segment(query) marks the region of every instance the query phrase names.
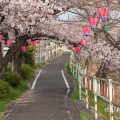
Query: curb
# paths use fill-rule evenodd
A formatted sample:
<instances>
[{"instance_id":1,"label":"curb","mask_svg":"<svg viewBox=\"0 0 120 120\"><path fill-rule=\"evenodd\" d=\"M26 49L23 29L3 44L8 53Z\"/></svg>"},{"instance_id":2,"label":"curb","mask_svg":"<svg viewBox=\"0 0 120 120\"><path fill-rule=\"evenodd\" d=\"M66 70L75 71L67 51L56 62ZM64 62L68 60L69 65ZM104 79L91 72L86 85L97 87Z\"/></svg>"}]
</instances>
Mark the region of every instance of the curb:
<instances>
[{"instance_id":1,"label":"curb","mask_svg":"<svg viewBox=\"0 0 120 120\"><path fill-rule=\"evenodd\" d=\"M90 107L87 109L86 110L85 103L84 101L78 101L74 103L78 110L80 111L81 110L85 112L89 115L94 119L94 111L92 107ZM96 120L103 120L102 116L98 113L98 119Z\"/></svg>"}]
</instances>

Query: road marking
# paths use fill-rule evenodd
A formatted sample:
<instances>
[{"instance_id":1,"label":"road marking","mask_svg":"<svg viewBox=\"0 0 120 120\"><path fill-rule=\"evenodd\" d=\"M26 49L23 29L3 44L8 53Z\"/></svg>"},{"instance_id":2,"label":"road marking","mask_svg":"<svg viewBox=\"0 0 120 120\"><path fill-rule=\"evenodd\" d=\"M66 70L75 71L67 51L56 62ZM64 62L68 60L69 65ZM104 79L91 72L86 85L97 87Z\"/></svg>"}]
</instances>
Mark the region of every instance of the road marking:
<instances>
[{"instance_id":1,"label":"road marking","mask_svg":"<svg viewBox=\"0 0 120 120\"><path fill-rule=\"evenodd\" d=\"M64 80L65 84L68 89L70 89L69 83L68 82L64 74L64 72L65 71L61 70L62 76Z\"/></svg>"},{"instance_id":2,"label":"road marking","mask_svg":"<svg viewBox=\"0 0 120 120\"><path fill-rule=\"evenodd\" d=\"M32 85L31 89L33 90L34 89L38 79L42 71L43 70L40 70L35 79Z\"/></svg>"},{"instance_id":3,"label":"road marking","mask_svg":"<svg viewBox=\"0 0 120 120\"><path fill-rule=\"evenodd\" d=\"M67 113L69 116L70 120L74 120L73 119L71 115L71 112L69 111L67 111Z\"/></svg>"}]
</instances>

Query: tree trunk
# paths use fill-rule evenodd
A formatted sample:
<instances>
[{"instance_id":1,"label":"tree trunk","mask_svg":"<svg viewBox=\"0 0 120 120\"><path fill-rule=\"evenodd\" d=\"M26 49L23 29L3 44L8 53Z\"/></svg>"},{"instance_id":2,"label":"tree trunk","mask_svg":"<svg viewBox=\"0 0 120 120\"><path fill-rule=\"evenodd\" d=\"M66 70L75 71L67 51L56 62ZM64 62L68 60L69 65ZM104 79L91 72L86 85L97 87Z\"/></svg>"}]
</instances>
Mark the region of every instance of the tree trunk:
<instances>
[{"instance_id":1,"label":"tree trunk","mask_svg":"<svg viewBox=\"0 0 120 120\"><path fill-rule=\"evenodd\" d=\"M0 79L2 79L1 73L2 74L5 68L3 66L3 55L2 50L3 52L2 47L2 43L0 43L0 77L1 75Z\"/></svg>"},{"instance_id":2,"label":"tree trunk","mask_svg":"<svg viewBox=\"0 0 120 120\"><path fill-rule=\"evenodd\" d=\"M4 79L4 74L6 70L7 66L10 61L12 61L12 59L13 57L20 48L23 43L24 45L25 40L28 39L28 36L27 35L20 37L20 38L17 42L12 45L4 57L1 57L0 55L0 79ZM0 49L0 53L1 55L1 51Z\"/></svg>"},{"instance_id":3,"label":"tree trunk","mask_svg":"<svg viewBox=\"0 0 120 120\"><path fill-rule=\"evenodd\" d=\"M21 74L21 70L22 60L22 55L20 50L17 52L16 52L15 56L13 58L13 72L20 74Z\"/></svg>"},{"instance_id":4,"label":"tree trunk","mask_svg":"<svg viewBox=\"0 0 120 120\"><path fill-rule=\"evenodd\" d=\"M96 73L96 77L99 77L105 79L107 78L108 70L108 64L110 64L106 62L102 62L100 66L100 67Z\"/></svg>"}]
</instances>

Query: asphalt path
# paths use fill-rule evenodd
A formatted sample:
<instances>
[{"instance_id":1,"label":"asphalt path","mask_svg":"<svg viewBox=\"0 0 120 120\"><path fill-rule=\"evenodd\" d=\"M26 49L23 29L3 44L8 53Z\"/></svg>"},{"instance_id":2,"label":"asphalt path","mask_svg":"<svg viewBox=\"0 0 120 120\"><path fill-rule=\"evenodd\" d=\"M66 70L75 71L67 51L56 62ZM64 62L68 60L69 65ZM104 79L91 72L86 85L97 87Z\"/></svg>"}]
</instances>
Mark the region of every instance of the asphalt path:
<instances>
[{"instance_id":1,"label":"asphalt path","mask_svg":"<svg viewBox=\"0 0 120 120\"><path fill-rule=\"evenodd\" d=\"M64 70L64 66L66 62L69 58L69 54L68 53L64 53L62 56L54 58L55 59L51 60L49 64L47 64L45 68L41 71L37 77L33 87L30 87L33 89L28 90L16 103L10 107L9 111L6 115L5 120L80 120L79 112L75 106L72 102L70 98L71 94L71 91L67 90L69 85L72 90L72 85L70 81L67 77L64 78L61 70ZM67 82L68 85L67 86L64 79L66 78ZM65 71L62 72L65 74L66 77Z\"/></svg>"}]
</instances>

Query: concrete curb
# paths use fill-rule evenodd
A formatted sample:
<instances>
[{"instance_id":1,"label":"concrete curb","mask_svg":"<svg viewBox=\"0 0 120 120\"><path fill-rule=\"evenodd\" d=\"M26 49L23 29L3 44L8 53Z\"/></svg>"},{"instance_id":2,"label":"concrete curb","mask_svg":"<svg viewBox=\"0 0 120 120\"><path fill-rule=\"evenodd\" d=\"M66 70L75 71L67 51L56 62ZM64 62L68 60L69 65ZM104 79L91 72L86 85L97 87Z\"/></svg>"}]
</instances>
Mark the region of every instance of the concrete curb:
<instances>
[{"instance_id":1,"label":"concrete curb","mask_svg":"<svg viewBox=\"0 0 120 120\"><path fill-rule=\"evenodd\" d=\"M94 119L94 109L93 111L92 107L90 107L87 109L86 110L85 102L81 100L82 101L79 101L75 102L75 105L79 111L81 110L85 112ZM98 115L98 119L96 120L103 120L103 119L99 113Z\"/></svg>"}]
</instances>

